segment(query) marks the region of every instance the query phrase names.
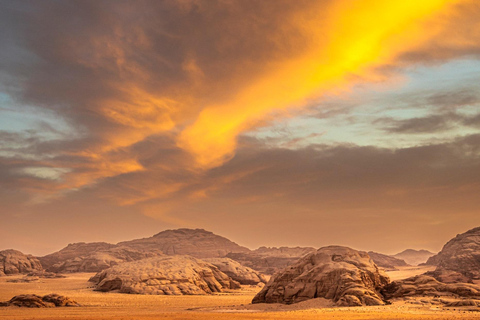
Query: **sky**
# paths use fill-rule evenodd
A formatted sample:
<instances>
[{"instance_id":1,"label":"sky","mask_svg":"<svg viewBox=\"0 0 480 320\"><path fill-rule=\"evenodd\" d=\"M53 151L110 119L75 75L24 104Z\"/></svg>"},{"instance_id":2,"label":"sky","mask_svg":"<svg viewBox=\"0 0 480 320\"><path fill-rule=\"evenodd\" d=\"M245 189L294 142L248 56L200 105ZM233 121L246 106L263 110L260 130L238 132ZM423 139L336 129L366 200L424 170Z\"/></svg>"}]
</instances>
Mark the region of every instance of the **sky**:
<instances>
[{"instance_id":1,"label":"sky","mask_svg":"<svg viewBox=\"0 0 480 320\"><path fill-rule=\"evenodd\" d=\"M480 3L476 0L387 1L383 0L293 0L37 1L0 1L0 249L12 248L36 255L45 255L74 242L104 241L112 243L152 235L168 228L204 228L253 249L262 246L324 246L334 244L391 254L410 248L439 251L445 242L457 234L480 225L480 19Z\"/></svg>"}]
</instances>

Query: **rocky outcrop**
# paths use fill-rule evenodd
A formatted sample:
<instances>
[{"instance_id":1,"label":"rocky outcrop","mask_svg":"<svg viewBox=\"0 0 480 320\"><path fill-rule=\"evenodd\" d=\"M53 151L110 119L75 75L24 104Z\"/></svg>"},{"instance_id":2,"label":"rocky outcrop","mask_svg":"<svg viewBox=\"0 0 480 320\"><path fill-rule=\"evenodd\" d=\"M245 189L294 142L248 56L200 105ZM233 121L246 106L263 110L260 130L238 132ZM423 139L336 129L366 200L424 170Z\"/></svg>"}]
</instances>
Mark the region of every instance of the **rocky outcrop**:
<instances>
[{"instance_id":1,"label":"rocky outcrop","mask_svg":"<svg viewBox=\"0 0 480 320\"><path fill-rule=\"evenodd\" d=\"M229 253L227 257L237 261L244 265L260 272L264 274L271 275L280 270L296 262L300 258L309 253L316 251L316 249L309 247L261 247L250 252L242 253Z\"/></svg>"},{"instance_id":2,"label":"rocky outcrop","mask_svg":"<svg viewBox=\"0 0 480 320\"><path fill-rule=\"evenodd\" d=\"M159 233L149 238L140 239L122 242L118 245L127 246L133 248L145 250L149 250L153 249L160 250L167 255L190 255L198 258L225 257L228 253L235 252L251 252L248 248L242 247L226 238L220 236L208 231L201 229L178 229L174 230L167 230Z\"/></svg>"},{"instance_id":3,"label":"rocky outcrop","mask_svg":"<svg viewBox=\"0 0 480 320\"><path fill-rule=\"evenodd\" d=\"M244 285L256 285L260 283L266 283L267 281L265 276L259 272L248 267L243 266L238 262L228 258L207 258L203 260L214 265L221 271L234 280Z\"/></svg>"},{"instance_id":4,"label":"rocky outcrop","mask_svg":"<svg viewBox=\"0 0 480 320\"><path fill-rule=\"evenodd\" d=\"M433 274L433 275L437 280L448 283L461 282L471 282L480 283L480 227L478 227L459 235L447 242L441 251L427 263L432 264L433 259L437 267Z\"/></svg>"},{"instance_id":5,"label":"rocky outcrop","mask_svg":"<svg viewBox=\"0 0 480 320\"><path fill-rule=\"evenodd\" d=\"M387 299L391 299L420 296L421 297L427 297L444 298L437 300L446 304L457 303L461 305L461 300L467 300L480 302L480 286L475 285L473 284L461 283L448 284L440 282L433 277L424 274L410 278L393 282L385 286L381 291L382 295ZM452 299L460 300L460 301L452 301Z\"/></svg>"},{"instance_id":6,"label":"rocky outcrop","mask_svg":"<svg viewBox=\"0 0 480 320\"><path fill-rule=\"evenodd\" d=\"M0 276L15 274L29 273L35 271L42 271L43 269L40 261L36 258L30 255L26 255L19 251L11 249L7 250L0 251Z\"/></svg>"},{"instance_id":7,"label":"rocky outcrop","mask_svg":"<svg viewBox=\"0 0 480 320\"><path fill-rule=\"evenodd\" d=\"M390 271L397 270L397 268L395 267L408 266L408 264L403 260L387 255L370 251L368 253L371 258L376 265Z\"/></svg>"},{"instance_id":8,"label":"rocky outcrop","mask_svg":"<svg viewBox=\"0 0 480 320\"><path fill-rule=\"evenodd\" d=\"M274 275L267 284L254 298L252 303L281 303L290 304L316 298L332 299L337 305L344 306L377 305L384 304L383 297L379 294L379 290L390 282L388 277L376 266L367 253L354 250L350 248L338 246L323 247L305 256L292 265Z\"/></svg>"},{"instance_id":9,"label":"rocky outcrop","mask_svg":"<svg viewBox=\"0 0 480 320\"><path fill-rule=\"evenodd\" d=\"M162 255L164 254L158 250L151 250L145 251L127 247L118 246L116 247L111 247L108 249L102 249L86 254L77 256L57 263L49 267L46 271L61 273L84 272L98 272L124 262L129 262Z\"/></svg>"},{"instance_id":10,"label":"rocky outcrop","mask_svg":"<svg viewBox=\"0 0 480 320\"><path fill-rule=\"evenodd\" d=\"M435 255L435 253L433 253L427 250L420 250L408 249L392 256L394 257L403 260L408 264L414 266L416 266L424 263L431 257Z\"/></svg>"},{"instance_id":11,"label":"rocky outcrop","mask_svg":"<svg viewBox=\"0 0 480 320\"><path fill-rule=\"evenodd\" d=\"M51 294L43 296L32 294L24 294L15 296L8 301L4 302L0 302L0 306L15 306L19 307L40 308L63 307L75 307L80 306L77 302L67 297L56 294Z\"/></svg>"},{"instance_id":12,"label":"rocky outcrop","mask_svg":"<svg viewBox=\"0 0 480 320\"><path fill-rule=\"evenodd\" d=\"M227 289L236 289L240 288L240 284L229 277L218 269L216 266L193 257L180 255L178 256L167 256L145 259L121 264L102 271L89 280L95 283L95 291L116 291L121 293L142 294L175 295L195 295L208 294L218 292L222 292Z\"/></svg>"}]
</instances>

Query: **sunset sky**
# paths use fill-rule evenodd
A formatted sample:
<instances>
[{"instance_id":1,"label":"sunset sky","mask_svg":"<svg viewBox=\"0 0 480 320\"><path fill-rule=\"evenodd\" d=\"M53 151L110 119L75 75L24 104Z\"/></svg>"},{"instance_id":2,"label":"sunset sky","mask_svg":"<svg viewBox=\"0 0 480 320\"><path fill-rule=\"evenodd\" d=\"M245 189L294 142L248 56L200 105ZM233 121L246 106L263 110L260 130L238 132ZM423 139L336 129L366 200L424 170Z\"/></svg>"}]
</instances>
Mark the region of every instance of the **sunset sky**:
<instances>
[{"instance_id":1,"label":"sunset sky","mask_svg":"<svg viewBox=\"0 0 480 320\"><path fill-rule=\"evenodd\" d=\"M168 228L205 228L252 249L261 246L321 246L336 244L391 254L410 248L437 251L452 237L480 224L480 0L260 0L70 1L0 1L0 250L10 248L37 255L53 252L73 242L105 241L110 243L152 235Z\"/></svg>"}]
</instances>

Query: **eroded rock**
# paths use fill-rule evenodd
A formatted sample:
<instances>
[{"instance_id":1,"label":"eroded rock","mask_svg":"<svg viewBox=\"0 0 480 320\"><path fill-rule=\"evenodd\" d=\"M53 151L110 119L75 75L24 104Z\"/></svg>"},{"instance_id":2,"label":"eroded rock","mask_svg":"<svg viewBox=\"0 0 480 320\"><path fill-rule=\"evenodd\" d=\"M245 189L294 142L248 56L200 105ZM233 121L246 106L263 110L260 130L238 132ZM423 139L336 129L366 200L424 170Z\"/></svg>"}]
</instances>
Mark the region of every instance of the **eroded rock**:
<instances>
[{"instance_id":1,"label":"eroded rock","mask_svg":"<svg viewBox=\"0 0 480 320\"><path fill-rule=\"evenodd\" d=\"M216 266L193 257L180 255L178 256L167 256L145 259L132 262L124 263L102 271L89 280L95 283L95 290L107 292L110 291L117 291L121 293L142 294L175 295L198 295L215 293L230 289L236 289L240 288L240 284L229 277L218 269Z\"/></svg>"},{"instance_id":2,"label":"eroded rock","mask_svg":"<svg viewBox=\"0 0 480 320\"><path fill-rule=\"evenodd\" d=\"M381 290L381 294L387 299L404 299L410 297L425 297L444 298L437 300L447 306L452 306L466 304L471 304L472 306L480 303L480 286L466 283L443 283L431 276L424 274L402 280L394 281L387 285Z\"/></svg>"},{"instance_id":3,"label":"eroded rock","mask_svg":"<svg viewBox=\"0 0 480 320\"><path fill-rule=\"evenodd\" d=\"M80 306L77 302L70 298L56 294L51 294L43 296L44 297L34 294L24 294L15 296L11 299L9 301L0 303L0 306L12 306L34 308L40 308L63 307L75 307Z\"/></svg>"},{"instance_id":4,"label":"eroded rock","mask_svg":"<svg viewBox=\"0 0 480 320\"><path fill-rule=\"evenodd\" d=\"M388 277L376 266L367 253L340 246L330 246L322 248L305 256L292 265L274 275L267 284L254 298L252 303L283 303L290 304L316 298L324 298L333 300L337 305L344 306L377 305L385 304L383 298L378 291L389 282Z\"/></svg>"},{"instance_id":5,"label":"eroded rock","mask_svg":"<svg viewBox=\"0 0 480 320\"><path fill-rule=\"evenodd\" d=\"M259 272L248 267L244 266L238 262L228 258L207 258L203 260L214 265L221 271L234 280L244 285L255 285L261 283L266 283L267 281L265 276Z\"/></svg>"},{"instance_id":6,"label":"eroded rock","mask_svg":"<svg viewBox=\"0 0 480 320\"><path fill-rule=\"evenodd\" d=\"M26 255L19 251L11 249L7 250L0 251L0 276L16 274L24 274L35 271L42 271L43 267L38 259L30 255Z\"/></svg>"},{"instance_id":7,"label":"eroded rock","mask_svg":"<svg viewBox=\"0 0 480 320\"><path fill-rule=\"evenodd\" d=\"M448 283L463 282L475 282L480 283L480 227L478 227L459 235L447 242L443 248L438 254L427 261L427 264L433 264L437 266L436 270L431 274L439 281Z\"/></svg>"}]
</instances>

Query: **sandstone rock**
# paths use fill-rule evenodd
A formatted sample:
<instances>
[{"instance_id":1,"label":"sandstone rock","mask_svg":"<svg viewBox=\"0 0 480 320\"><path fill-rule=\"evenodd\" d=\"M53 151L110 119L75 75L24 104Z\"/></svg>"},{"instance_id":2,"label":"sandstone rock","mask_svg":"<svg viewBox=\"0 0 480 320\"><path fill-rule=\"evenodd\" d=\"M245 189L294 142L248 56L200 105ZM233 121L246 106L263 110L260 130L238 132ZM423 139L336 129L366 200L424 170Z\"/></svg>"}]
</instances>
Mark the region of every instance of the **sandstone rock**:
<instances>
[{"instance_id":1,"label":"sandstone rock","mask_svg":"<svg viewBox=\"0 0 480 320\"><path fill-rule=\"evenodd\" d=\"M207 258L203 260L216 266L221 271L234 280L241 284L248 285L255 285L259 283L266 283L267 281L264 275L259 272L252 269L248 267L243 266L238 262L228 258Z\"/></svg>"},{"instance_id":2,"label":"sandstone rock","mask_svg":"<svg viewBox=\"0 0 480 320\"><path fill-rule=\"evenodd\" d=\"M370 251L368 253L371 258L376 265L383 268L391 271L393 270L397 270L396 267L401 266L408 266L408 264L403 260L387 255Z\"/></svg>"},{"instance_id":3,"label":"sandstone rock","mask_svg":"<svg viewBox=\"0 0 480 320\"><path fill-rule=\"evenodd\" d=\"M19 307L40 308L61 307L65 307L80 306L77 302L67 297L56 294L51 294L43 296L32 294L25 294L23 295L18 295L6 302L0 303L0 306L15 306Z\"/></svg>"},{"instance_id":4,"label":"sandstone rock","mask_svg":"<svg viewBox=\"0 0 480 320\"><path fill-rule=\"evenodd\" d=\"M0 276L12 274L28 273L34 271L42 271L43 269L40 261L36 258L30 255L26 255L19 251L11 249L7 250L0 251Z\"/></svg>"},{"instance_id":5,"label":"sandstone rock","mask_svg":"<svg viewBox=\"0 0 480 320\"><path fill-rule=\"evenodd\" d=\"M100 249L91 253L78 256L57 263L49 267L47 270L51 272L61 272L65 273L80 272L98 272L121 263L139 260L152 257L163 255L162 251L154 250L144 251L127 247L118 246L107 249Z\"/></svg>"},{"instance_id":6,"label":"sandstone rock","mask_svg":"<svg viewBox=\"0 0 480 320\"><path fill-rule=\"evenodd\" d=\"M240 253L231 253L227 254L227 257L237 261L246 266L265 274L271 275L280 270L296 262L300 258L309 253L316 251L316 249L309 247L261 247L250 252Z\"/></svg>"},{"instance_id":7,"label":"sandstone rock","mask_svg":"<svg viewBox=\"0 0 480 320\"><path fill-rule=\"evenodd\" d=\"M190 255L198 258L225 257L228 253L235 252L251 252L248 248L243 247L225 238L208 231L201 229L179 229L175 230L167 230L159 233L149 238L140 239L118 243L121 245L144 250L153 249L161 250L164 254L171 255Z\"/></svg>"},{"instance_id":8,"label":"sandstone rock","mask_svg":"<svg viewBox=\"0 0 480 320\"><path fill-rule=\"evenodd\" d=\"M388 277L375 265L366 252L360 252L346 247L336 246L323 247L305 256L292 265L274 275L267 284L254 298L252 303L294 303L316 298L324 298L333 300L337 305L344 306L375 305L384 305L383 297L379 294L379 290L389 282Z\"/></svg>"},{"instance_id":9,"label":"sandstone rock","mask_svg":"<svg viewBox=\"0 0 480 320\"><path fill-rule=\"evenodd\" d=\"M435 254L427 250L420 250L408 249L392 256L394 257L403 260L408 264L414 266L416 266L425 263L429 258L435 255Z\"/></svg>"},{"instance_id":10,"label":"sandstone rock","mask_svg":"<svg viewBox=\"0 0 480 320\"><path fill-rule=\"evenodd\" d=\"M478 227L458 235L449 241L438 254L426 263L431 264L435 263L437 267L433 274L436 279L440 281L449 283L460 282L480 282L480 227Z\"/></svg>"},{"instance_id":11,"label":"sandstone rock","mask_svg":"<svg viewBox=\"0 0 480 320\"><path fill-rule=\"evenodd\" d=\"M440 282L433 277L424 274L402 280L392 282L384 287L381 291L382 295L387 299L411 297L441 297L446 298L446 297L463 300L468 299L480 302L480 286L475 285L473 284L461 283L448 284ZM444 304L457 303L461 304L458 300L453 302L450 300L440 299L438 300Z\"/></svg>"},{"instance_id":12,"label":"sandstone rock","mask_svg":"<svg viewBox=\"0 0 480 320\"><path fill-rule=\"evenodd\" d=\"M239 283L233 280L218 269L216 266L190 256L182 256L167 256L144 259L137 261L124 263L105 270L92 277L90 281L96 283L95 290L107 292L110 291L117 291L121 293L143 294L176 295L193 295L208 294L216 292L221 292L227 289L236 289L240 288Z\"/></svg>"}]
</instances>

